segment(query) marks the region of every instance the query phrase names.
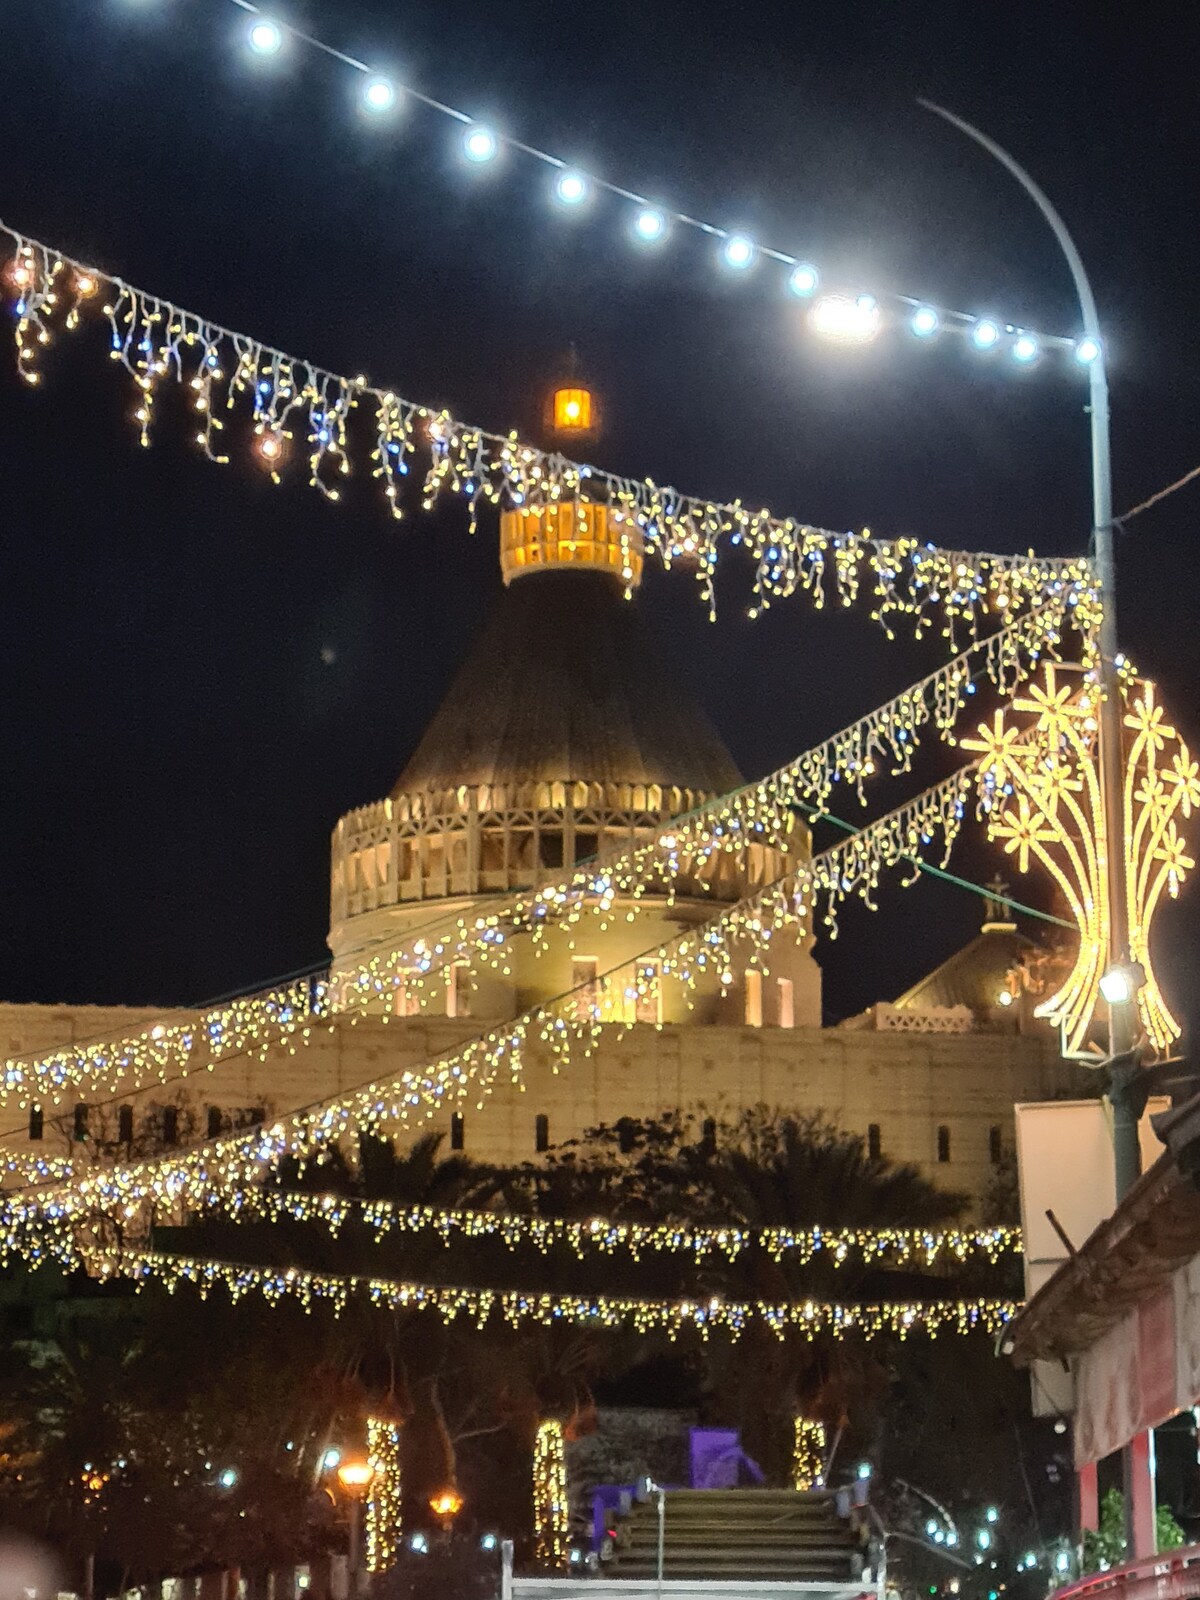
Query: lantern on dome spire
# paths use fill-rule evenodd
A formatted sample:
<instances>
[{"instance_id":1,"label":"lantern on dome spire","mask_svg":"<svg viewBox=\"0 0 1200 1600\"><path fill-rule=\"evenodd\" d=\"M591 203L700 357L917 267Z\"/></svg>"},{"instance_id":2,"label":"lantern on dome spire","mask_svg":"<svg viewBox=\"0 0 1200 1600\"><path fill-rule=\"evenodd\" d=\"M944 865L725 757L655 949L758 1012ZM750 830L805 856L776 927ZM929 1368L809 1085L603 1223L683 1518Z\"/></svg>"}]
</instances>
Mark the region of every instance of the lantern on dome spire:
<instances>
[{"instance_id":1,"label":"lantern on dome spire","mask_svg":"<svg viewBox=\"0 0 1200 1600\"><path fill-rule=\"evenodd\" d=\"M553 385L546 401L544 423L546 432L554 441L591 441L598 437L600 429L600 410L596 394L582 377L576 348L572 343L566 370Z\"/></svg>"},{"instance_id":2,"label":"lantern on dome spire","mask_svg":"<svg viewBox=\"0 0 1200 1600\"><path fill-rule=\"evenodd\" d=\"M598 571L614 576L629 596L640 582L644 560L642 534L636 523L602 500L589 500L580 488L573 495L504 509L501 514L500 543L501 570L506 585L521 576L561 568ZM547 447L572 453L594 442L600 433L601 411L597 395L584 381L573 345L564 371L547 393L543 421Z\"/></svg>"}]
</instances>

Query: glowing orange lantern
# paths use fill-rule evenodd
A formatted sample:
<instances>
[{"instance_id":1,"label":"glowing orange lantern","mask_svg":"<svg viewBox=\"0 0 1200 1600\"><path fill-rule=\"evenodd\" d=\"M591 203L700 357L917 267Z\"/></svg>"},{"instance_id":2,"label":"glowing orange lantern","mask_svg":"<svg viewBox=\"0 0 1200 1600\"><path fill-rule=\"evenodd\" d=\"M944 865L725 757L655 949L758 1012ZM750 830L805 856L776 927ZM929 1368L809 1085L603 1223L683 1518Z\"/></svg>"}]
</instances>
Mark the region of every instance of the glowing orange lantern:
<instances>
[{"instance_id":1,"label":"glowing orange lantern","mask_svg":"<svg viewBox=\"0 0 1200 1600\"><path fill-rule=\"evenodd\" d=\"M462 1510L464 1499L460 1492L453 1486L448 1486L435 1493L429 1500L430 1509L438 1518L450 1520Z\"/></svg>"},{"instance_id":2,"label":"glowing orange lantern","mask_svg":"<svg viewBox=\"0 0 1200 1600\"><path fill-rule=\"evenodd\" d=\"M584 435L592 434L596 430L597 410L593 393L583 386L558 387L553 391L549 408L548 425L554 433Z\"/></svg>"}]
</instances>

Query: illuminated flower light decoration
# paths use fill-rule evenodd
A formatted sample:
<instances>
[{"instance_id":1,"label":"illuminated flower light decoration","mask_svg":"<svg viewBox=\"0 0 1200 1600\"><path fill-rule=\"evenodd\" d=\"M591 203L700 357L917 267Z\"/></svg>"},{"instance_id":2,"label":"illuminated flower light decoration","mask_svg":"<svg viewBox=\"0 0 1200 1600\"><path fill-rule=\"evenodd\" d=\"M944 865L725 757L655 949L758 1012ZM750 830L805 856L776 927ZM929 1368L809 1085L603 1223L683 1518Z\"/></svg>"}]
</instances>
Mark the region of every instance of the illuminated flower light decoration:
<instances>
[{"instance_id":1,"label":"illuminated flower light decoration","mask_svg":"<svg viewBox=\"0 0 1200 1600\"><path fill-rule=\"evenodd\" d=\"M1069 973L1056 992L1038 1005L1036 1013L1062 1028L1066 1055L1095 1062L1103 1055L1093 1036L1102 1000L1100 985L1110 944L1106 872L1107 846L1098 759L1099 686L1093 670L1063 680L1064 669L1050 664L1039 681L960 744L981 754L979 790L991 837L1002 842L1022 873L1035 861L1047 870L1066 898L1079 929L1079 947ZM1180 1035L1180 1027L1166 1005L1153 972L1149 947L1150 926L1164 890L1173 898L1193 864L1177 824L1200 805L1200 767L1157 703L1154 683L1135 677L1125 663L1122 669L1125 732L1123 804L1126 851L1125 874L1132 958L1145 970L1145 982L1136 996L1141 1025L1152 1048L1161 1055Z\"/></svg>"}]
</instances>

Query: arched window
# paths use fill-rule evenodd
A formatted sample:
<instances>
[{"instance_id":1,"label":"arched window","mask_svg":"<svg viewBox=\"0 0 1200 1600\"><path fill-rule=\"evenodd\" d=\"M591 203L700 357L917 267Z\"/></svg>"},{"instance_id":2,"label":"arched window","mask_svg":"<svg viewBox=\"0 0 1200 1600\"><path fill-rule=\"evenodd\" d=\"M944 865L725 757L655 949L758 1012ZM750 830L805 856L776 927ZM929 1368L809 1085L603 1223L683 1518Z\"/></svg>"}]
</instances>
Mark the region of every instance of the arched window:
<instances>
[{"instance_id":1,"label":"arched window","mask_svg":"<svg viewBox=\"0 0 1200 1600\"><path fill-rule=\"evenodd\" d=\"M73 1128L73 1136L76 1141L81 1141L87 1138L88 1132L88 1108L86 1104L80 1103L74 1107Z\"/></svg>"},{"instance_id":2,"label":"arched window","mask_svg":"<svg viewBox=\"0 0 1200 1600\"><path fill-rule=\"evenodd\" d=\"M946 1163L950 1161L951 1155L950 1128L946 1125L939 1125L937 1129L937 1162Z\"/></svg>"},{"instance_id":3,"label":"arched window","mask_svg":"<svg viewBox=\"0 0 1200 1600\"><path fill-rule=\"evenodd\" d=\"M450 1146L452 1151L461 1152L465 1146L465 1122L464 1115L458 1111L451 1114L450 1129Z\"/></svg>"},{"instance_id":4,"label":"arched window","mask_svg":"<svg viewBox=\"0 0 1200 1600\"><path fill-rule=\"evenodd\" d=\"M178 1108L174 1106L164 1107L162 1123L162 1136L164 1144L169 1146L177 1143L178 1137L178 1123L179 1115Z\"/></svg>"},{"instance_id":5,"label":"arched window","mask_svg":"<svg viewBox=\"0 0 1200 1600\"><path fill-rule=\"evenodd\" d=\"M122 1105L118 1111L118 1142L128 1145L132 1143L133 1135L133 1108L128 1105Z\"/></svg>"},{"instance_id":6,"label":"arched window","mask_svg":"<svg viewBox=\"0 0 1200 1600\"><path fill-rule=\"evenodd\" d=\"M207 1112L207 1138L212 1139L217 1138L222 1130L222 1114L219 1106L209 1105Z\"/></svg>"},{"instance_id":7,"label":"arched window","mask_svg":"<svg viewBox=\"0 0 1200 1600\"><path fill-rule=\"evenodd\" d=\"M41 1106L32 1106L29 1113L29 1127L28 1136L31 1141L41 1141L44 1136L44 1115Z\"/></svg>"},{"instance_id":8,"label":"arched window","mask_svg":"<svg viewBox=\"0 0 1200 1600\"><path fill-rule=\"evenodd\" d=\"M867 1135L867 1149L869 1159L878 1161L881 1157L881 1133L880 1124L872 1123L868 1126Z\"/></svg>"},{"instance_id":9,"label":"arched window","mask_svg":"<svg viewBox=\"0 0 1200 1600\"><path fill-rule=\"evenodd\" d=\"M538 1114L535 1120L535 1152L542 1153L549 1149L549 1120L547 1114Z\"/></svg>"}]
</instances>

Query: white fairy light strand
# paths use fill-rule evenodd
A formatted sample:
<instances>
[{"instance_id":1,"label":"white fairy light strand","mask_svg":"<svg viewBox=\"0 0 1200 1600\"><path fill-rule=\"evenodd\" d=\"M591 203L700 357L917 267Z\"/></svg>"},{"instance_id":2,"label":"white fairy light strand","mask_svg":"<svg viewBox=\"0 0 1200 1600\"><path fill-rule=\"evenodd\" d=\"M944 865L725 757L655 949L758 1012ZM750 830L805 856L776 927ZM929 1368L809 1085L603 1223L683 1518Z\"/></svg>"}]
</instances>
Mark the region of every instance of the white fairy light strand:
<instances>
[{"instance_id":1,"label":"white fairy light strand","mask_svg":"<svg viewBox=\"0 0 1200 1600\"><path fill-rule=\"evenodd\" d=\"M777 1262L788 1256L804 1267L820 1256L839 1268L850 1260L927 1268L942 1262L981 1257L993 1266L1002 1256L1022 1252L1022 1234L1018 1227L996 1226L968 1230L894 1227L748 1227L735 1224L645 1223L601 1216L575 1220L531 1214L404 1205L397 1202L338 1194L289 1191L257 1186L214 1197L203 1215L228 1214L243 1219L322 1225L336 1239L351 1220L372 1231L376 1244L392 1235L434 1237L448 1249L455 1238L495 1238L511 1251L529 1245L543 1253L563 1247L582 1260L590 1251L610 1256L684 1255L698 1262L713 1257L731 1263L756 1248Z\"/></svg>"},{"instance_id":2,"label":"white fairy light strand","mask_svg":"<svg viewBox=\"0 0 1200 1600\"><path fill-rule=\"evenodd\" d=\"M412 100L454 121L463 132L463 154L470 163L484 166L507 148L549 167L555 176L555 198L561 210L584 206L593 191L601 190L634 207L629 230L633 240L649 247L662 244L672 224L689 228L719 243L725 268L743 272L763 258L788 269L786 287L794 298L807 302L818 293L822 275L810 259L758 242L740 229L723 227L654 200L626 186L604 178L524 140L503 133L442 100L394 80L361 59L278 17L252 0L228 0L236 7L254 18L248 42L260 54L275 54L288 39L322 54L364 77L363 107L377 114L393 111L399 100ZM1026 325L946 308L919 297L892 291L868 295L844 288L815 302L811 319L815 328L838 337L866 337L880 302L895 306L916 338L927 340L943 331L968 337L977 350L985 353L1004 345L1018 365L1032 364L1045 349L1070 350L1083 365L1097 356L1093 340L1037 332ZM838 330L856 320L863 332Z\"/></svg>"},{"instance_id":3,"label":"white fairy light strand","mask_svg":"<svg viewBox=\"0 0 1200 1600\"><path fill-rule=\"evenodd\" d=\"M886 867L916 862L940 834L945 862L960 828L974 785L974 762L883 818L701 924L468 1041L445 1054L387 1075L357 1089L294 1110L265 1128L172 1153L87 1171L67 1183L55 1180L7 1189L2 1219L8 1249L37 1256L55 1249L42 1235L44 1224L60 1234L93 1217L118 1216L127 1227L147 1205L175 1212L204 1202L205 1197L247 1187L266 1168L288 1154L304 1160L353 1132L434 1116L440 1110L473 1096L481 1108L502 1069L518 1082L528 1041L548 1046L558 1067L568 1066L576 1049L589 1056L607 1025L586 997L599 989L634 1001L648 988L650 968L691 990L702 976L713 974L724 984L733 981L728 962L733 947L750 947L749 965L767 971L772 938L782 927L805 928L811 906L823 901L825 922L833 923L837 906L856 893L869 902Z\"/></svg>"},{"instance_id":4,"label":"white fairy light strand","mask_svg":"<svg viewBox=\"0 0 1200 1600\"><path fill-rule=\"evenodd\" d=\"M657 839L640 847L604 851L556 887L521 892L480 916L437 920L409 932L402 944L374 955L331 987L329 969L303 980L242 996L180 1021L177 1014L151 1019L136 1035L99 1039L5 1061L2 1090L23 1108L31 1102L60 1104L69 1092L117 1084L136 1074L148 1089L280 1045L293 1049L310 1043L314 1027L331 1027L346 1013L379 1003L380 993L403 983L419 992L456 961L495 966L516 937L529 933L537 943L552 927L573 923L590 911L605 916L614 897L673 891L681 876L700 873L713 852L738 850L772 836L785 849L792 807L802 803L823 810L839 780L850 785L865 804L865 781L885 766L893 777L910 770L924 726L931 722L947 740L979 676L986 676L1004 696L1012 692L1046 654L1057 654L1065 607L1050 604L989 636L878 708L771 774L676 818Z\"/></svg>"},{"instance_id":5,"label":"white fairy light strand","mask_svg":"<svg viewBox=\"0 0 1200 1600\"><path fill-rule=\"evenodd\" d=\"M228 462L220 447L225 414L240 404L247 413L262 461L278 483L295 448L305 449L310 484L332 500L340 499L339 481L352 471L351 412L369 406L373 414L370 471L382 482L393 516L402 517L401 492L416 460L427 462L420 488L425 510L446 493L467 505L473 530L480 505L527 509L597 500L668 569L677 560L695 561L697 581L713 615L715 571L723 545L744 547L754 564L752 615L802 590L821 607L828 582L844 606L868 594L874 619L891 635L893 621L908 616L918 637L939 621L952 650L960 628L975 638L981 619L998 612L1010 617L1054 598L1078 608L1084 629L1094 628L1099 604L1093 567L1087 558L1045 558L947 550L908 536L884 541L863 533L825 531L742 503L718 503L574 461L520 440L461 423L447 413L300 360L109 276L0 222L18 252L6 275L15 300L18 371L29 384L41 381L37 359L55 331L76 329L90 305L104 294L112 357L129 371L139 395L134 417L142 444L149 445L158 389L166 382L186 387L199 420L196 441L213 461Z\"/></svg>"},{"instance_id":6,"label":"white fairy light strand","mask_svg":"<svg viewBox=\"0 0 1200 1600\"><path fill-rule=\"evenodd\" d=\"M677 1299L576 1295L551 1292L448 1287L357 1275L323 1273L294 1267L276 1268L168 1253L130 1250L91 1259L88 1269L102 1277L129 1276L142 1283L155 1279L172 1292L187 1284L206 1294L212 1287L223 1286L234 1302L254 1291L273 1303L296 1298L307 1310L323 1303L340 1315L355 1297L365 1295L374 1306L392 1311L431 1311L448 1323L464 1317L480 1329L495 1315L514 1328L525 1324L590 1326L610 1330L631 1326L637 1333L664 1332L673 1340L686 1330L704 1337L718 1331L736 1340L752 1324L761 1323L782 1340L790 1332L836 1337L894 1335L903 1339L914 1333L997 1331L1017 1312L1017 1302L996 1298L863 1302L727 1300L717 1295Z\"/></svg>"}]
</instances>

